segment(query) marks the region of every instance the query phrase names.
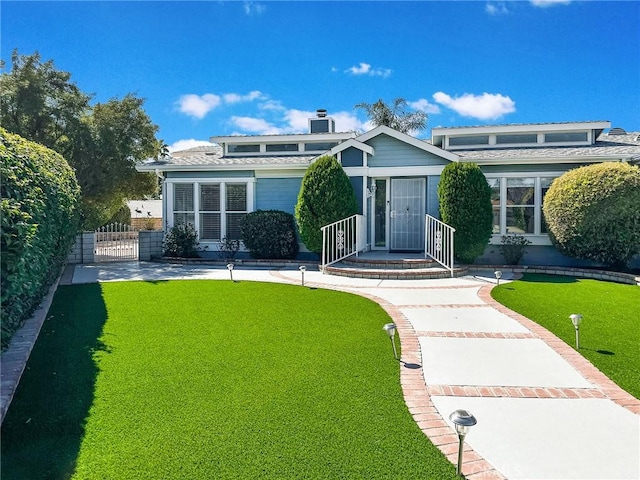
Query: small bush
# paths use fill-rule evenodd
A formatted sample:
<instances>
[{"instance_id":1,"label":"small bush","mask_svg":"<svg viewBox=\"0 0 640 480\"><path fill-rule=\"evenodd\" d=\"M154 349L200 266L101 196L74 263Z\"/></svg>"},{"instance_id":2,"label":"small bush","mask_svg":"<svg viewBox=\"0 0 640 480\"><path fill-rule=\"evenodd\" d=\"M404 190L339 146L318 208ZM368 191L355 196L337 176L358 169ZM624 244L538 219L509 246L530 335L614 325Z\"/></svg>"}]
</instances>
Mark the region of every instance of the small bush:
<instances>
[{"instance_id":1,"label":"small bush","mask_svg":"<svg viewBox=\"0 0 640 480\"><path fill-rule=\"evenodd\" d=\"M274 210L260 210L247 214L241 226L241 234L243 242L252 257L264 259L291 259L295 258L299 250L298 242L296 236L294 216L284 211Z\"/></svg>"},{"instance_id":2,"label":"small bush","mask_svg":"<svg viewBox=\"0 0 640 480\"><path fill-rule=\"evenodd\" d=\"M454 237L455 257L463 263L473 263L477 257L483 253L492 233L493 218L491 200L491 190L484 175L478 165L470 163L452 163L444 167L438 187L438 194L440 205L440 216L442 221L456 229Z\"/></svg>"},{"instance_id":3,"label":"small bush","mask_svg":"<svg viewBox=\"0 0 640 480\"><path fill-rule=\"evenodd\" d=\"M543 208L551 239L560 252L575 258L589 260L621 268L635 255L640 253L640 167L616 162L607 162L580 168L567 172L553 182L545 197Z\"/></svg>"},{"instance_id":4,"label":"small bush","mask_svg":"<svg viewBox=\"0 0 640 480\"><path fill-rule=\"evenodd\" d=\"M75 240L79 222L79 206L80 190L74 172L63 157L49 149L10 133L0 128L0 176L2 180L0 210L1 294L2 316L1 341L3 349L7 346L12 335L32 313L57 277Z\"/></svg>"},{"instance_id":5,"label":"small bush","mask_svg":"<svg viewBox=\"0 0 640 480\"><path fill-rule=\"evenodd\" d=\"M526 251L526 247L532 243L522 235L515 234L513 235L506 235L501 237L501 244L498 248L505 258L506 263L510 265L517 265L522 259Z\"/></svg>"},{"instance_id":6,"label":"small bush","mask_svg":"<svg viewBox=\"0 0 640 480\"><path fill-rule=\"evenodd\" d=\"M298 201L295 208L295 216L298 226L301 239L309 250L319 254L322 249L322 236L321 227L349 217L358 213L358 204L354 190L348 177L342 167L333 156L323 156L315 161L306 171L298 197Z\"/></svg>"},{"instance_id":7,"label":"small bush","mask_svg":"<svg viewBox=\"0 0 640 480\"><path fill-rule=\"evenodd\" d=\"M218 254L219 258L226 260L232 260L236 255L239 251L240 247L240 240L236 239L229 239L225 237L221 239L218 249Z\"/></svg>"},{"instance_id":8,"label":"small bush","mask_svg":"<svg viewBox=\"0 0 640 480\"><path fill-rule=\"evenodd\" d=\"M164 255L169 257L192 258L198 257L198 235L195 228L192 224L181 223L174 226L167 232L163 241L163 247Z\"/></svg>"}]
</instances>

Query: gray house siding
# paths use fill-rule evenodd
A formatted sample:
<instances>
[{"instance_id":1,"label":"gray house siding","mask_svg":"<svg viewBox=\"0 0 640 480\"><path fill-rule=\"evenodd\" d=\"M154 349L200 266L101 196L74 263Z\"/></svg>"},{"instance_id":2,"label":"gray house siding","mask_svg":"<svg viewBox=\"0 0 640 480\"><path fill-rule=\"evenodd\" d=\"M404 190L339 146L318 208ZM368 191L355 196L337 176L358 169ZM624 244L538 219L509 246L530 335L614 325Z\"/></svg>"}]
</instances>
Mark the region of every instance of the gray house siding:
<instances>
[{"instance_id":1,"label":"gray house siding","mask_svg":"<svg viewBox=\"0 0 640 480\"><path fill-rule=\"evenodd\" d=\"M181 172L173 171L169 171L165 173L167 179L199 179L206 180L214 178L250 178L254 177L254 171L217 171L213 172L207 171L185 171Z\"/></svg>"},{"instance_id":2,"label":"gray house siding","mask_svg":"<svg viewBox=\"0 0 640 480\"><path fill-rule=\"evenodd\" d=\"M356 197L358 204L358 214L363 214L363 207L362 203L363 197L363 176L358 176L356 177L349 177L350 181L354 189Z\"/></svg>"},{"instance_id":3,"label":"gray house siding","mask_svg":"<svg viewBox=\"0 0 640 480\"><path fill-rule=\"evenodd\" d=\"M438 186L440 178L440 175L435 176L436 175L427 177L427 206L426 213L436 218L440 218L439 215L439 209Z\"/></svg>"},{"instance_id":4,"label":"gray house siding","mask_svg":"<svg viewBox=\"0 0 640 480\"><path fill-rule=\"evenodd\" d=\"M384 135L379 135L366 142L369 145L374 148L375 155L369 157L368 164L371 167L408 166L446 165L450 162L436 155L430 153L391 137Z\"/></svg>"},{"instance_id":5,"label":"gray house siding","mask_svg":"<svg viewBox=\"0 0 640 480\"><path fill-rule=\"evenodd\" d=\"M302 178L258 178L255 189L255 199L256 209L265 210L275 209L284 211L293 214L302 182Z\"/></svg>"}]
</instances>

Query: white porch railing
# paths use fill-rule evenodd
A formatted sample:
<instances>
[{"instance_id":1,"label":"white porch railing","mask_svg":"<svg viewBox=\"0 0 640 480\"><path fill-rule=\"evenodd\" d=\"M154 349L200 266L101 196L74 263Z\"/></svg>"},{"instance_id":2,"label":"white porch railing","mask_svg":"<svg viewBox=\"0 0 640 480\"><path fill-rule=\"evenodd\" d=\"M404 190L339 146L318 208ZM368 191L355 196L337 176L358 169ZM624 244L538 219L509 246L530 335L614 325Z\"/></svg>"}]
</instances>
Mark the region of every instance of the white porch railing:
<instances>
[{"instance_id":1,"label":"white porch railing","mask_svg":"<svg viewBox=\"0 0 640 480\"><path fill-rule=\"evenodd\" d=\"M364 215L354 215L325 226L321 228L323 241L322 250L321 270L324 274L325 267L338 262L348 257L365 250L366 246L366 235Z\"/></svg>"},{"instance_id":2,"label":"white porch railing","mask_svg":"<svg viewBox=\"0 0 640 480\"><path fill-rule=\"evenodd\" d=\"M425 225L425 258L429 257L436 261L451 272L451 276L454 277L454 234L456 229L427 214Z\"/></svg>"}]
</instances>

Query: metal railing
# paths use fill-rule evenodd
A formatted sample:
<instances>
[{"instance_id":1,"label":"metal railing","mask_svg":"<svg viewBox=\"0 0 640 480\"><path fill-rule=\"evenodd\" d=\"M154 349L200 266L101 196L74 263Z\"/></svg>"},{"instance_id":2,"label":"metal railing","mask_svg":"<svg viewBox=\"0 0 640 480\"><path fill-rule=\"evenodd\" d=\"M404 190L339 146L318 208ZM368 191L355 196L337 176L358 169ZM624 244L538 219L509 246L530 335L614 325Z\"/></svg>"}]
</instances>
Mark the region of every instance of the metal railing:
<instances>
[{"instance_id":1,"label":"metal railing","mask_svg":"<svg viewBox=\"0 0 640 480\"><path fill-rule=\"evenodd\" d=\"M366 246L366 237L365 224L363 215L354 215L322 227L322 259L320 267L323 273L326 267L365 250Z\"/></svg>"},{"instance_id":2,"label":"metal railing","mask_svg":"<svg viewBox=\"0 0 640 480\"><path fill-rule=\"evenodd\" d=\"M98 262L138 260L139 250L139 240L138 231L133 231L129 225L117 223L113 223L98 228L94 233L94 261Z\"/></svg>"},{"instance_id":3,"label":"metal railing","mask_svg":"<svg viewBox=\"0 0 640 480\"><path fill-rule=\"evenodd\" d=\"M451 272L451 276L454 277L454 238L455 228L454 228L427 214L425 224L425 258L429 257L436 261Z\"/></svg>"}]
</instances>

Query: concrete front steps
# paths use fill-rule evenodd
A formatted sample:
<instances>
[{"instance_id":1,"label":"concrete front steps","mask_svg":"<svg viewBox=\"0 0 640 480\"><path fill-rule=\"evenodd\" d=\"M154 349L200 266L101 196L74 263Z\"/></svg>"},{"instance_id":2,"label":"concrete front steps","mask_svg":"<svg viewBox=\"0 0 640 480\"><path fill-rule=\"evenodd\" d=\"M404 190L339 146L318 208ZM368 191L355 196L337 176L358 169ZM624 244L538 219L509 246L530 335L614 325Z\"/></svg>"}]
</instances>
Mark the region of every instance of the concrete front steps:
<instances>
[{"instance_id":1,"label":"concrete front steps","mask_svg":"<svg viewBox=\"0 0 640 480\"><path fill-rule=\"evenodd\" d=\"M377 259L353 256L325 268L325 272L332 275L356 278L363 278L387 280L410 280L450 278L452 273L431 259L419 258L383 258ZM465 276L468 272L468 267L455 267L453 277Z\"/></svg>"}]
</instances>

